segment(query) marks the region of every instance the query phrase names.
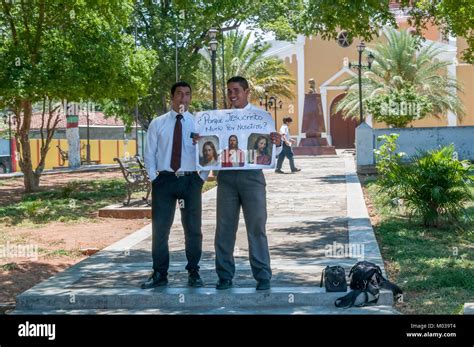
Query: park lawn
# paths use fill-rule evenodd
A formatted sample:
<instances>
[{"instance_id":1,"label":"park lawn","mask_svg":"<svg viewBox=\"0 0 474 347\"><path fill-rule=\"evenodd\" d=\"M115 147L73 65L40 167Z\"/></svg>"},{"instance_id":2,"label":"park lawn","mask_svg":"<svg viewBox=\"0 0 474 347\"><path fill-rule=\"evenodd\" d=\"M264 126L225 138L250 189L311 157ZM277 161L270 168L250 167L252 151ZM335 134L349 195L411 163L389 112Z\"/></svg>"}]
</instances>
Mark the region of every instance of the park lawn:
<instances>
[{"instance_id":1,"label":"park lawn","mask_svg":"<svg viewBox=\"0 0 474 347\"><path fill-rule=\"evenodd\" d=\"M371 210L371 218L389 279L400 285L404 291L403 302L397 303L395 307L405 314L462 314L464 302L474 302L474 222L463 224L463 231L446 224L438 229L425 229L417 219L410 221L395 209L384 205L388 200L385 195L378 193L375 179L368 179L363 184L367 202ZM474 200L467 205L468 214L474 221ZM474 194L474 186L471 188Z\"/></svg>"},{"instance_id":2,"label":"park lawn","mask_svg":"<svg viewBox=\"0 0 474 347\"><path fill-rule=\"evenodd\" d=\"M102 208L108 205L124 201L126 197L126 189L123 179L99 179L95 180L80 180L68 182L65 186L35 193L27 194L23 196L21 202L0 206L0 226L29 226L54 222L74 223L92 221L97 218L97 211ZM205 182L203 189L204 192L216 186L216 182ZM143 192L133 193L133 198L140 198L144 196Z\"/></svg>"}]
</instances>

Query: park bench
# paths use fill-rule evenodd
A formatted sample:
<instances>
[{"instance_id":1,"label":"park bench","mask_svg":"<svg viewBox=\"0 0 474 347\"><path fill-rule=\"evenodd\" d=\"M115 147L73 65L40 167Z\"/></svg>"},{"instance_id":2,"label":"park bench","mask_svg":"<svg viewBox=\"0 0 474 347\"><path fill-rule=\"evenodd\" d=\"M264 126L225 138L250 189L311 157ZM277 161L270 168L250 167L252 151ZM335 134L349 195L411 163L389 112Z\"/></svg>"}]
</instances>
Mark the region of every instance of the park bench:
<instances>
[{"instance_id":1,"label":"park bench","mask_svg":"<svg viewBox=\"0 0 474 347\"><path fill-rule=\"evenodd\" d=\"M124 158L122 159L118 158L114 158L114 161L118 162L126 182L127 196L127 200L123 205L129 205L130 203L132 193L140 191L146 191L146 196L142 198L149 206L149 195L150 195L152 186L147 172L144 165L139 157L133 156L135 157Z\"/></svg>"},{"instance_id":2,"label":"park bench","mask_svg":"<svg viewBox=\"0 0 474 347\"><path fill-rule=\"evenodd\" d=\"M60 160L59 164L61 167L65 165L65 163L68 159L68 152L64 151L59 145L55 146L58 148L60 156ZM81 165L88 164L100 164L100 161L98 160L93 160L87 161L87 159L82 157L81 160Z\"/></svg>"}]
</instances>

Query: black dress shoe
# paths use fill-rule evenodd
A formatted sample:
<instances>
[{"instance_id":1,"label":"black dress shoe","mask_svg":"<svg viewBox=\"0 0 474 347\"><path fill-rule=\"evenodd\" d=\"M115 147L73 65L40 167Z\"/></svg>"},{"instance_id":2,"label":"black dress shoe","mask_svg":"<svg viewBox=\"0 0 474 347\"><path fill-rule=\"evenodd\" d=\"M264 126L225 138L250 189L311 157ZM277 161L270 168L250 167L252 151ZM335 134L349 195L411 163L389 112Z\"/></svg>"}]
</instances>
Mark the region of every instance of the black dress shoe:
<instances>
[{"instance_id":1,"label":"black dress shoe","mask_svg":"<svg viewBox=\"0 0 474 347\"><path fill-rule=\"evenodd\" d=\"M276 173L280 174L284 174L284 172L280 169L276 169L275 172Z\"/></svg>"},{"instance_id":2,"label":"black dress shoe","mask_svg":"<svg viewBox=\"0 0 474 347\"><path fill-rule=\"evenodd\" d=\"M231 288L233 286L232 281L233 280L223 279L219 279L216 286L216 289L221 290L223 290Z\"/></svg>"},{"instance_id":3,"label":"black dress shoe","mask_svg":"<svg viewBox=\"0 0 474 347\"><path fill-rule=\"evenodd\" d=\"M299 168L294 169L296 170L292 170L292 173L299 172L302 170Z\"/></svg>"},{"instance_id":4,"label":"black dress shoe","mask_svg":"<svg viewBox=\"0 0 474 347\"><path fill-rule=\"evenodd\" d=\"M261 280L257 282L256 290L269 290L271 286L270 285L270 280Z\"/></svg>"},{"instance_id":5,"label":"black dress shoe","mask_svg":"<svg viewBox=\"0 0 474 347\"><path fill-rule=\"evenodd\" d=\"M200 277L199 272L196 270L190 270L188 276L188 285L191 287L202 287L204 284L201 278Z\"/></svg>"},{"instance_id":6,"label":"black dress shoe","mask_svg":"<svg viewBox=\"0 0 474 347\"><path fill-rule=\"evenodd\" d=\"M142 290L143 289L147 289L161 286L165 286L168 284L168 280L166 275L162 275L162 274L156 271L148 278L148 280L141 285Z\"/></svg>"}]
</instances>

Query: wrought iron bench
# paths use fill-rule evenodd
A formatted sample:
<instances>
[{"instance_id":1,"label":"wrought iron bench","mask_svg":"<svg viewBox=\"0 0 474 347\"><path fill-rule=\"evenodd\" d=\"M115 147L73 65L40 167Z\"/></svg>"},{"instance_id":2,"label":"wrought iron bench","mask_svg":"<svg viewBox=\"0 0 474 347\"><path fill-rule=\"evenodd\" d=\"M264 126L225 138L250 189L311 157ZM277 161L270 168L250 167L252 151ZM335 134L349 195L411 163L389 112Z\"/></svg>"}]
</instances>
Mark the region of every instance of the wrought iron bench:
<instances>
[{"instance_id":1,"label":"wrought iron bench","mask_svg":"<svg viewBox=\"0 0 474 347\"><path fill-rule=\"evenodd\" d=\"M123 174L126 182L127 196L127 200L123 205L129 205L131 198L133 192L146 191L146 196L142 198L150 206L149 198L151 191L152 186L147 172L144 165L139 157L132 157L128 158L120 159L115 157L113 161L117 161Z\"/></svg>"},{"instance_id":2,"label":"wrought iron bench","mask_svg":"<svg viewBox=\"0 0 474 347\"><path fill-rule=\"evenodd\" d=\"M66 161L68 160L68 152L65 151L61 149L62 148L58 145L55 147L57 147L59 151L60 157L61 158L59 164L60 166L64 166Z\"/></svg>"},{"instance_id":3,"label":"wrought iron bench","mask_svg":"<svg viewBox=\"0 0 474 347\"><path fill-rule=\"evenodd\" d=\"M59 164L61 167L65 165L65 163L68 159L68 152L63 150L59 145L56 146L58 149L60 157ZM87 159L83 157L81 159L81 165L89 164L87 165L94 164L100 164L100 160L91 160L87 161Z\"/></svg>"}]
</instances>

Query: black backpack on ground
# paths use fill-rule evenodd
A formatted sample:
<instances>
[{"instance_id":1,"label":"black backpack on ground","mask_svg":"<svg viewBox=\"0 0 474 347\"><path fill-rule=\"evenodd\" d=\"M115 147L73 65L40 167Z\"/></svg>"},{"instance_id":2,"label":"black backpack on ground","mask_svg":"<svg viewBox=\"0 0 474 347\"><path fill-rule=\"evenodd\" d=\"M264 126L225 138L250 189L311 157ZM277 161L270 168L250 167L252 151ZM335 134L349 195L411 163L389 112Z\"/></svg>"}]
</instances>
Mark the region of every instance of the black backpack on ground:
<instances>
[{"instance_id":1,"label":"black backpack on ground","mask_svg":"<svg viewBox=\"0 0 474 347\"><path fill-rule=\"evenodd\" d=\"M387 289L392 291L396 298L404 292L396 285L385 279L379 266L373 263L365 261L362 261L355 264L351 269L349 275L351 292L335 301L335 306L337 307L348 308L353 306L360 307L377 302L381 288Z\"/></svg>"},{"instance_id":2,"label":"black backpack on ground","mask_svg":"<svg viewBox=\"0 0 474 347\"><path fill-rule=\"evenodd\" d=\"M322 287L324 281L326 292L347 292L347 284L344 267L338 266L327 266L323 271L321 275L320 287Z\"/></svg>"}]
</instances>

